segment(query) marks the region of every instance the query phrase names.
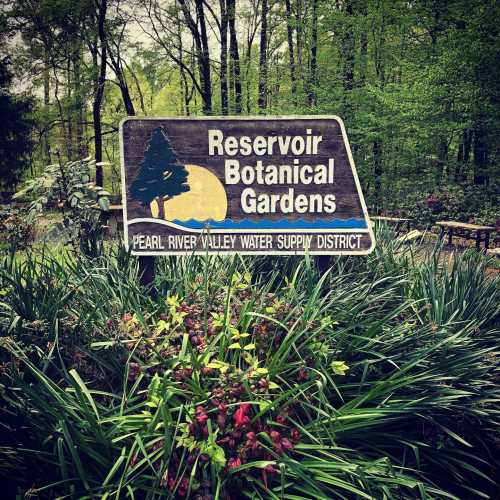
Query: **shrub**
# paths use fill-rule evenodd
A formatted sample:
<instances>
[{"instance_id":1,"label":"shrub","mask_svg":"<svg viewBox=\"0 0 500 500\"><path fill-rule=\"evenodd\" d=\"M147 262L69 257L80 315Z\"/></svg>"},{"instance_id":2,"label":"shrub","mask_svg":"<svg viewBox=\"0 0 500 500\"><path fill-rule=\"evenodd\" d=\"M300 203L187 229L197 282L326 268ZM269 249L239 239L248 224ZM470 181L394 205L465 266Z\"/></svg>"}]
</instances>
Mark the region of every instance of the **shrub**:
<instances>
[{"instance_id":1,"label":"shrub","mask_svg":"<svg viewBox=\"0 0 500 500\"><path fill-rule=\"evenodd\" d=\"M59 224L66 243L72 245L74 249L83 252L86 256L94 257L102 253L102 244L104 228L101 212L109 209L109 193L99 186L90 181L91 177L91 168L96 164L90 157L76 161L71 161L65 164L61 162L46 167L42 175L27 182L25 188L16 194L13 198L20 198L26 195L30 195L32 199L30 206L30 214L33 220L42 214L45 209L56 207L61 213L61 220Z\"/></svg>"},{"instance_id":2,"label":"shrub","mask_svg":"<svg viewBox=\"0 0 500 500\"><path fill-rule=\"evenodd\" d=\"M369 258L334 259L330 273L318 279L310 259L297 260L295 269L288 269L289 259L276 260L275 278L262 281L248 272L254 265L253 259L209 257L161 260L157 286L171 289L157 301L130 298L141 292L111 263L92 273L69 301L69 309L59 306L58 322L63 324L77 312L77 319L60 335L47 365L37 365L19 342L15 327L3 336L4 350L3 400L8 413L3 425L12 432L10 442L4 443L1 473L15 477L11 464L16 463L19 486L30 469L29 486L41 495L85 497L100 496L152 498L480 498L491 492L498 423L498 366L496 355L498 316L498 281L485 276L482 256L470 253L457 258L449 271L434 254L428 262L415 247L399 248L388 237ZM102 295L93 322L87 314L92 297L101 286ZM81 265L70 267L66 281L79 283ZM74 350L65 349L69 335L81 337Z\"/></svg>"}]
</instances>

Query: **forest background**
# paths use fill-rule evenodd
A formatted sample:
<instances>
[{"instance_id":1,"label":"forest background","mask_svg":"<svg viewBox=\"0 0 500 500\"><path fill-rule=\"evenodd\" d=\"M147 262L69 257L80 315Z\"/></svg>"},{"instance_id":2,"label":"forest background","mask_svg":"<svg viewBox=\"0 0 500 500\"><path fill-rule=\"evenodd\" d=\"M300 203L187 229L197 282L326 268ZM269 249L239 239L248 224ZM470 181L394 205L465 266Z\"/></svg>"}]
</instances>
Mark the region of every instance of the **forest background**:
<instances>
[{"instance_id":1,"label":"forest background","mask_svg":"<svg viewBox=\"0 0 500 500\"><path fill-rule=\"evenodd\" d=\"M97 166L96 181L119 197L119 123L124 116L336 114L344 119L368 205L372 210L414 216L425 222L439 216L494 225L500 217L497 204L500 145L500 49L499 32L500 5L493 0L162 0L3 0L0 16L0 114L0 179L7 194L24 178L40 174L49 163L93 156L97 162L108 161L111 166Z\"/></svg>"}]
</instances>

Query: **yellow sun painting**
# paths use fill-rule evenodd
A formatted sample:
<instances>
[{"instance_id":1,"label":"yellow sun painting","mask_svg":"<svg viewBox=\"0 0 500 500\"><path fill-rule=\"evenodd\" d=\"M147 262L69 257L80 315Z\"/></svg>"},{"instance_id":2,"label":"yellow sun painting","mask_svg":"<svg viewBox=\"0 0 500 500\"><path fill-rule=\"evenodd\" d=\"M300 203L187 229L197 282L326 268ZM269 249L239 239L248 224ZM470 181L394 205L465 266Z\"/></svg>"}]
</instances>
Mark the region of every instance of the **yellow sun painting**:
<instances>
[{"instance_id":1,"label":"yellow sun painting","mask_svg":"<svg viewBox=\"0 0 500 500\"><path fill-rule=\"evenodd\" d=\"M210 219L220 221L225 219L227 212L227 198L225 190L222 183L212 172L205 168L197 165L187 164L185 167L188 173L188 183L190 190L164 202L164 209L165 219L170 220L184 220L194 219L198 221L204 221Z\"/></svg>"}]
</instances>

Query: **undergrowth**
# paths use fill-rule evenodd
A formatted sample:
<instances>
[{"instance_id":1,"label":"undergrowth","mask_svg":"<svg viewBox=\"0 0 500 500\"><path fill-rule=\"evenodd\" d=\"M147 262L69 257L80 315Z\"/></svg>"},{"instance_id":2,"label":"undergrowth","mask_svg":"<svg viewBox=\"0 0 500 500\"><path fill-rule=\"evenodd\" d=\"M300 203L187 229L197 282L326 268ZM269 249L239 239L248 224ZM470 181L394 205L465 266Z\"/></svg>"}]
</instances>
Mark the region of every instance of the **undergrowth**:
<instances>
[{"instance_id":1,"label":"undergrowth","mask_svg":"<svg viewBox=\"0 0 500 500\"><path fill-rule=\"evenodd\" d=\"M495 498L498 448L498 346L499 279L486 276L485 257L472 250L443 261L438 248L427 254L418 246L401 247L391 235L379 234L376 252L367 257L333 258L328 273L319 277L312 258L187 257L157 259L157 299L153 299L138 285L136 261L122 250L113 248L98 260L33 251L21 258L4 257L0 271L1 376L0 381L2 440L0 451L0 477L19 493L44 498L191 498L196 499L285 498L290 499Z\"/></svg>"}]
</instances>

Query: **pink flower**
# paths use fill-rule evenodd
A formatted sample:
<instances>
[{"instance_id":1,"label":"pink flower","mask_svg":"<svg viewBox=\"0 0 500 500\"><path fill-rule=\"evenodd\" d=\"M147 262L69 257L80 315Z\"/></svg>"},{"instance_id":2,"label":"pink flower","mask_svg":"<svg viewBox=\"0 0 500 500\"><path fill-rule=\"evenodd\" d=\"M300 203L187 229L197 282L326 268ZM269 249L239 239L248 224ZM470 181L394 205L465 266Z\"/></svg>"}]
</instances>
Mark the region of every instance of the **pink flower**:
<instances>
[{"instance_id":1,"label":"pink flower","mask_svg":"<svg viewBox=\"0 0 500 500\"><path fill-rule=\"evenodd\" d=\"M198 423L202 426L204 426L205 425L207 420L208 420L208 416L202 406L198 406L197 408L196 406L196 419Z\"/></svg>"},{"instance_id":2,"label":"pink flower","mask_svg":"<svg viewBox=\"0 0 500 500\"><path fill-rule=\"evenodd\" d=\"M285 415L279 414L276 420L278 423L283 425L286 424L287 418Z\"/></svg>"},{"instance_id":3,"label":"pink flower","mask_svg":"<svg viewBox=\"0 0 500 500\"><path fill-rule=\"evenodd\" d=\"M131 382L135 381L138 377L141 371L140 365L137 363L129 363L128 381Z\"/></svg>"},{"instance_id":4,"label":"pink flower","mask_svg":"<svg viewBox=\"0 0 500 500\"><path fill-rule=\"evenodd\" d=\"M223 429L225 427L226 423L226 417L224 413L219 413L217 416L217 425L218 425L220 429Z\"/></svg>"},{"instance_id":5,"label":"pink flower","mask_svg":"<svg viewBox=\"0 0 500 500\"><path fill-rule=\"evenodd\" d=\"M254 441L256 440L256 436L255 432L251 431L246 434L247 439L250 441Z\"/></svg>"},{"instance_id":6,"label":"pink flower","mask_svg":"<svg viewBox=\"0 0 500 500\"><path fill-rule=\"evenodd\" d=\"M237 457L238 458L230 458L227 465L228 467L228 469L233 469L241 466L242 464L241 459Z\"/></svg>"},{"instance_id":7,"label":"pink flower","mask_svg":"<svg viewBox=\"0 0 500 500\"><path fill-rule=\"evenodd\" d=\"M273 430L273 431L270 432L270 436L273 441L275 442L280 440L281 438L281 436L279 432Z\"/></svg>"},{"instance_id":8,"label":"pink flower","mask_svg":"<svg viewBox=\"0 0 500 500\"><path fill-rule=\"evenodd\" d=\"M250 422L250 418L246 415L250 409L250 405L246 403L245 404L241 404L240 406L233 416L235 424L235 427L238 428L242 427L246 425Z\"/></svg>"}]
</instances>

